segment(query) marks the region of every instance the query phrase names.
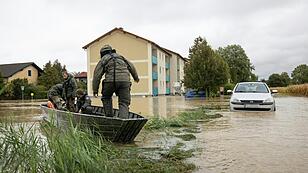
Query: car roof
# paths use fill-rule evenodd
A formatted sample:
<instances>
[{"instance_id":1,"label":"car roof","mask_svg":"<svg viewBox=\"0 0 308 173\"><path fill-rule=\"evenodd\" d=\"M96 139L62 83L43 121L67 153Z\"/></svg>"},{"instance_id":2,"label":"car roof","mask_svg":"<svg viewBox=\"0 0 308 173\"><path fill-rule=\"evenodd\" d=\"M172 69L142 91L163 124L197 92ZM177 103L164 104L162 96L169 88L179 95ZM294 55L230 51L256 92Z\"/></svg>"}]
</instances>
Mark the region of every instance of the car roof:
<instances>
[{"instance_id":1,"label":"car roof","mask_svg":"<svg viewBox=\"0 0 308 173\"><path fill-rule=\"evenodd\" d=\"M237 84L264 84L264 82L240 82Z\"/></svg>"}]
</instances>

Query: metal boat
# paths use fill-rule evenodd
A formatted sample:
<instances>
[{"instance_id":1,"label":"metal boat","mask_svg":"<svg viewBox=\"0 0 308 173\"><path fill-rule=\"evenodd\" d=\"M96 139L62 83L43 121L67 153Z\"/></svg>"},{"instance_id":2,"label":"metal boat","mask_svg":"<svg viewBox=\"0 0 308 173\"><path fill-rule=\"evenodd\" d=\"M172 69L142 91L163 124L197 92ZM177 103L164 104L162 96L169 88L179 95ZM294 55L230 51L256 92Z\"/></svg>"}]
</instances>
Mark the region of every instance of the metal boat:
<instances>
[{"instance_id":1,"label":"metal boat","mask_svg":"<svg viewBox=\"0 0 308 173\"><path fill-rule=\"evenodd\" d=\"M87 114L77 113L60 110L48 108L46 104L42 104L41 107L45 114L44 116L44 120L52 122L58 127L64 129L68 127L71 122L74 126L78 125L82 128L87 128L94 132L100 134L107 139L113 142L126 143L131 143L139 133L148 120L142 116L132 112L131 111L126 119L120 118L118 117L119 113L118 109L114 109L114 117L109 117L105 116L103 107L97 106L90 106L91 113Z\"/></svg>"}]
</instances>

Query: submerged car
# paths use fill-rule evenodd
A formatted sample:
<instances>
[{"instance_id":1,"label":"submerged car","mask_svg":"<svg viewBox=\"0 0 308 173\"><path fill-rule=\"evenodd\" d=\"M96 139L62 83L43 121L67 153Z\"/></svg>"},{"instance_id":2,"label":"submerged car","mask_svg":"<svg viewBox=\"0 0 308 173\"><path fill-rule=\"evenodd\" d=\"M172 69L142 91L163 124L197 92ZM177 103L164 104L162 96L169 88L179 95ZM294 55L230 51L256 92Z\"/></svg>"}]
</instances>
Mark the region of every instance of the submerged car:
<instances>
[{"instance_id":1,"label":"submerged car","mask_svg":"<svg viewBox=\"0 0 308 173\"><path fill-rule=\"evenodd\" d=\"M272 95L272 93L277 93L277 90L275 90L271 91L267 85L265 84L267 83L259 82L243 82L239 83L234 87L230 101L230 110L233 111L242 110L263 111L276 111L275 101Z\"/></svg>"}]
</instances>

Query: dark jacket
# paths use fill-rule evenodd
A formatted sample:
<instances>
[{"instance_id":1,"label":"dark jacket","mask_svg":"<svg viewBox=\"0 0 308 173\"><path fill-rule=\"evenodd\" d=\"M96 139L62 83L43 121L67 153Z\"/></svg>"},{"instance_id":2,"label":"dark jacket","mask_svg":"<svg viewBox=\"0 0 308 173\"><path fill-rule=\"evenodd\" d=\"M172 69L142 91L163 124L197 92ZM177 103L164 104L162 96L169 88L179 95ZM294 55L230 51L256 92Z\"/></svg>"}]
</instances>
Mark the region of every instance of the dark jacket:
<instances>
[{"instance_id":1,"label":"dark jacket","mask_svg":"<svg viewBox=\"0 0 308 173\"><path fill-rule=\"evenodd\" d=\"M122 56L116 53L111 53L113 54L107 54L103 56L96 66L94 71L93 80L93 93L98 92L99 85L102 77L105 73L105 81L108 82L129 82L130 80L130 74L131 74L135 81L140 79L139 78L137 72L133 64L126 59Z\"/></svg>"},{"instance_id":2,"label":"dark jacket","mask_svg":"<svg viewBox=\"0 0 308 173\"><path fill-rule=\"evenodd\" d=\"M63 82L63 97L64 99L69 98L75 97L76 95L77 85L76 81L72 75L70 74L68 74L68 78Z\"/></svg>"},{"instance_id":3,"label":"dark jacket","mask_svg":"<svg viewBox=\"0 0 308 173\"><path fill-rule=\"evenodd\" d=\"M63 91L63 85L61 84L57 84L53 86L49 89L48 93L48 97L57 96L62 97Z\"/></svg>"},{"instance_id":4,"label":"dark jacket","mask_svg":"<svg viewBox=\"0 0 308 173\"><path fill-rule=\"evenodd\" d=\"M85 93L82 97L78 98L77 103L77 108L76 112L79 112L80 109L82 113L83 112L85 111L88 106L91 106L91 101L90 97L86 94Z\"/></svg>"}]
</instances>

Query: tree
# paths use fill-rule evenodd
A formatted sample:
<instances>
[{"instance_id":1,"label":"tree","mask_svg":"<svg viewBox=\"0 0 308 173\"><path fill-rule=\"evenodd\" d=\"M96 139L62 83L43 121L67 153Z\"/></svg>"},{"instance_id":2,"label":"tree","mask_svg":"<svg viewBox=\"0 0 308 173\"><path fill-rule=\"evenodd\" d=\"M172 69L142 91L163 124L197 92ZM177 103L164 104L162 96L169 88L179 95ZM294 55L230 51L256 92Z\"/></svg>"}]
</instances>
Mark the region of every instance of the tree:
<instances>
[{"instance_id":1,"label":"tree","mask_svg":"<svg viewBox=\"0 0 308 173\"><path fill-rule=\"evenodd\" d=\"M228 82L229 74L229 70L228 66L224 60L217 54L213 51L204 38L199 37L194 40L194 44L189 50L189 58L190 58L189 62L185 64L184 71L185 71L184 82L186 87L199 90L204 90L208 93L210 91L214 91L218 89L218 87Z\"/></svg>"},{"instance_id":2,"label":"tree","mask_svg":"<svg viewBox=\"0 0 308 173\"><path fill-rule=\"evenodd\" d=\"M308 83L308 66L306 64L302 64L298 66L292 71L291 77L292 75L292 80L294 84L299 84Z\"/></svg>"},{"instance_id":3,"label":"tree","mask_svg":"<svg viewBox=\"0 0 308 173\"><path fill-rule=\"evenodd\" d=\"M38 84L46 87L46 89L48 89L52 86L59 83L62 83L64 80L62 76L62 73L65 68L65 66L62 66L60 62L57 60L52 64L50 61L44 65L43 71L44 71L42 75L39 77Z\"/></svg>"},{"instance_id":4,"label":"tree","mask_svg":"<svg viewBox=\"0 0 308 173\"><path fill-rule=\"evenodd\" d=\"M291 80L287 72L282 72L280 75L282 83L282 87L288 86L291 82Z\"/></svg>"},{"instance_id":5,"label":"tree","mask_svg":"<svg viewBox=\"0 0 308 173\"><path fill-rule=\"evenodd\" d=\"M252 73L252 70L254 70L254 68L244 50L240 45L228 45L227 47L221 48L220 46L216 52L226 61L228 65L230 70L231 80L234 84L235 83L247 81L253 81L255 80L257 76Z\"/></svg>"},{"instance_id":6,"label":"tree","mask_svg":"<svg viewBox=\"0 0 308 173\"><path fill-rule=\"evenodd\" d=\"M4 80L2 75L0 71L0 91L3 89L4 85Z\"/></svg>"},{"instance_id":7,"label":"tree","mask_svg":"<svg viewBox=\"0 0 308 173\"><path fill-rule=\"evenodd\" d=\"M279 74L275 73L270 75L268 80L267 83L270 87L278 87L282 85L281 76Z\"/></svg>"},{"instance_id":8,"label":"tree","mask_svg":"<svg viewBox=\"0 0 308 173\"><path fill-rule=\"evenodd\" d=\"M27 91L29 87L28 80L26 79L22 79L18 78L11 81L13 95L14 99L21 99L22 97L22 93L21 86L24 86L24 94L26 90Z\"/></svg>"},{"instance_id":9,"label":"tree","mask_svg":"<svg viewBox=\"0 0 308 173\"><path fill-rule=\"evenodd\" d=\"M251 73L250 78L250 80L248 81L254 82L258 81L258 76L253 73Z\"/></svg>"},{"instance_id":10,"label":"tree","mask_svg":"<svg viewBox=\"0 0 308 173\"><path fill-rule=\"evenodd\" d=\"M283 72L280 74L275 73L270 75L268 80L267 83L270 87L284 87L289 85L290 84L290 80L291 80L287 72Z\"/></svg>"}]
</instances>

